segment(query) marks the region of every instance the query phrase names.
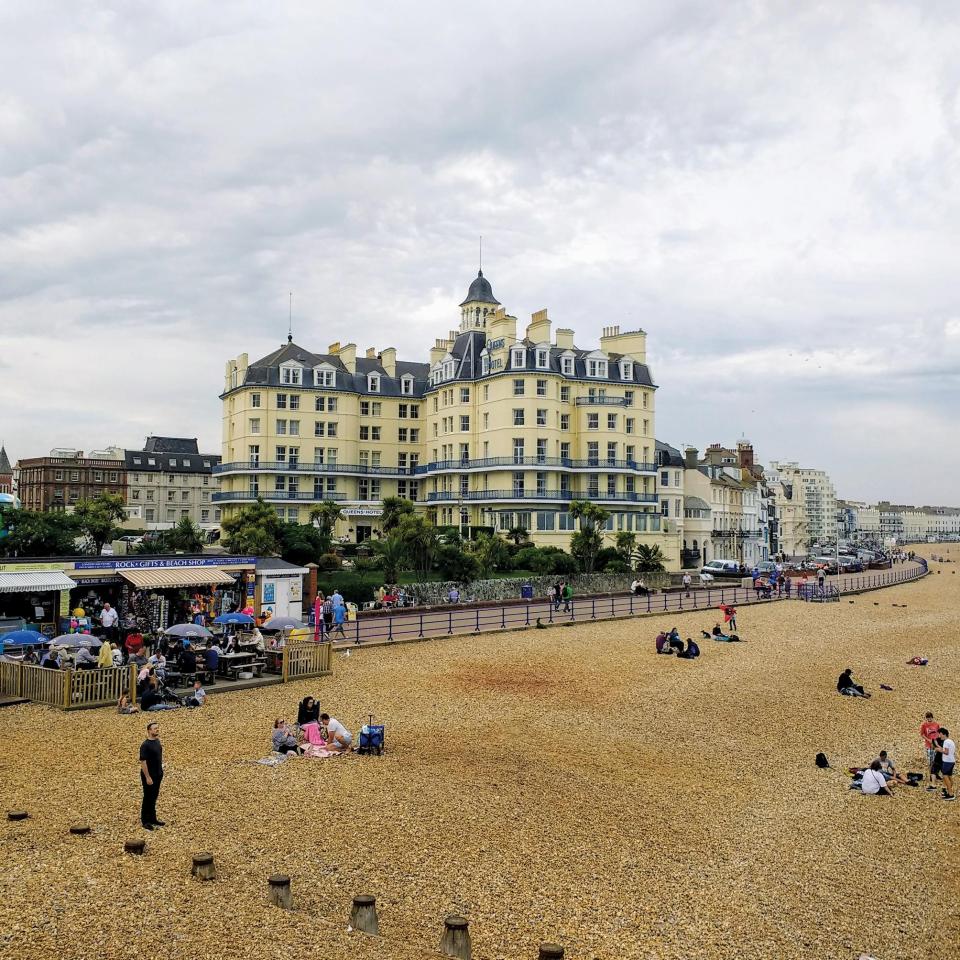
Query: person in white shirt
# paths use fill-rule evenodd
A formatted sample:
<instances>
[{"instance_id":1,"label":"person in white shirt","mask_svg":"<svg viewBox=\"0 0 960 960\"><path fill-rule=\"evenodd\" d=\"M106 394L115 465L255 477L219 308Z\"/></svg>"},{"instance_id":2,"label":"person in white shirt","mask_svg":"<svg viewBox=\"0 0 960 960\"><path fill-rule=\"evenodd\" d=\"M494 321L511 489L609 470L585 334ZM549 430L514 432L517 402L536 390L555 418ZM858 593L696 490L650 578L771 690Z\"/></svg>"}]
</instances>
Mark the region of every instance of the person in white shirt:
<instances>
[{"instance_id":1,"label":"person in white shirt","mask_svg":"<svg viewBox=\"0 0 960 960\"><path fill-rule=\"evenodd\" d=\"M111 643L110 645L112 665L115 667L119 667L123 666L123 654L116 643Z\"/></svg>"},{"instance_id":2,"label":"person in white shirt","mask_svg":"<svg viewBox=\"0 0 960 960\"><path fill-rule=\"evenodd\" d=\"M949 730L941 726L938 735L943 738L943 747L935 747L936 752L941 753L941 772L943 783L942 799L952 801L957 800L953 784L953 777L956 759L956 743L949 735Z\"/></svg>"},{"instance_id":3,"label":"person in white shirt","mask_svg":"<svg viewBox=\"0 0 960 960\"><path fill-rule=\"evenodd\" d=\"M106 638L111 641L117 638L117 629L118 615L115 609L113 609L109 603L105 603L100 615L101 624L105 632Z\"/></svg>"},{"instance_id":4,"label":"person in white shirt","mask_svg":"<svg viewBox=\"0 0 960 960\"><path fill-rule=\"evenodd\" d=\"M324 712L320 717L320 725L326 736L328 749L339 752L348 752L352 746L352 734L338 721Z\"/></svg>"},{"instance_id":5,"label":"person in white shirt","mask_svg":"<svg viewBox=\"0 0 960 960\"><path fill-rule=\"evenodd\" d=\"M887 781L882 773L880 760L874 760L869 767L863 772L861 784L862 794L869 795L892 796L891 789L894 781Z\"/></svg>"},{"instance_id":6,"label":"person in white shirt","mask_svg":"<svg viewBox=\"0 0 960 960\"><path fill-rule=\"evenodd\" d=\"M689 573L684 573L682 579L682 585L688 596L690 591L691 583L691 578Z\"/></svg>"}]
</instances>

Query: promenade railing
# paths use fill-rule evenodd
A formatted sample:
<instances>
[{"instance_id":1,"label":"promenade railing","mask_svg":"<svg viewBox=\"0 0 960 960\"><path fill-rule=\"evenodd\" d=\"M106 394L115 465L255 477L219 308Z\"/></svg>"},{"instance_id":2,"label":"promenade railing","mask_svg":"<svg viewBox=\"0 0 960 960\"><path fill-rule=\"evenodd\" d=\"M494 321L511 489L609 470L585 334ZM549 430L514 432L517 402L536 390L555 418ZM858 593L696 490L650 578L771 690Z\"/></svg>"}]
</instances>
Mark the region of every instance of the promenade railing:
<instances>
[{"instance_id":1,"label":"promenade railing","mask_svg":"<svg viewBox=\"0 0 960 960\"><path fill-rule=\"evenodd\" d=\"M328 638L338 646L371 642L414 640L447 635L461 635L555 624L588 622L643 615L716 609L721 605L742 606L759 603L771 603L798 597L802 585L794 584L789 592L764 598L751 587L715 584L705 588L679 589L644 595L616 594L574 598L568 603L557 604L550 598L513 601L498 604L484 603L363 613L355 620L344 624L343 636L334 631ZM830 583L841 595L868 591L918 579L926 574L926 562L918 561L899 568L830 578Z\"/></svg>"}]
</instances>

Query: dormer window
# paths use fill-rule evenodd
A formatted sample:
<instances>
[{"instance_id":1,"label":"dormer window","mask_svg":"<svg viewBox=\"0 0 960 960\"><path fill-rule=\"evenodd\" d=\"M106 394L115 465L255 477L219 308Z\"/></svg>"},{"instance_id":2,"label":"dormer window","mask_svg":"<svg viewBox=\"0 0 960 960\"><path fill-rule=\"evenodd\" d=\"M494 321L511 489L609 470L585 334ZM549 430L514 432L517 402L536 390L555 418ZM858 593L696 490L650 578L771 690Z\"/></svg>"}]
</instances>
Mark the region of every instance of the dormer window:
<instances>
[{"instance_id":1,"label":"dormer window","mask_svg":"<svg viewBox=\"0 0 960 960\"><path fill-rule=\"evenodd\" d=\"M444 361L442 369L442 376L444 380L449 380L454 378L455 372L455 363L453 359L448 359Z\"/></svg>"},{"instance_id":2,"label":"dormer window","mask_svg":"<svg viewBox=\"0 0 960 960\"><path fill-rule=\"evenodd\" d=\"M481 375L487 375L490 371L490 356L485 348L481 353Z\"/></svg>"},{"instance_id":3,"label":"dormer window","mask_svg":"<svg viewBox=\"0 0 960 960\"><path fill-rule=\"evenodd\" d=\"M586 372L588 377L604 379L608 377L608 360L598 351L588 356L586 363Z\"/></svg>"},{"instance_id":4,"label":"dormer window","mask_svg":"<svg viewBox=\"0 0 960 960\"><path fill-rule=\"evenodd\" d=\"M525 356L526 352L524 348L511 348L511 367L515 369L525 367Z\"/></svg>"},{"instance_id":5,"label":"dormer window","mask_svg":"<svg viewBox=\"0 0 960 960\"><path fill-rule=\"evenodd\" d=\"M368 374L367 380L368 392L375 393L380 393L381 380L380 375L375 373Z\"/></svg>"},{"instance_id":6,"label":"dormer window","mask_svg":"<svg viewBox=\"0 0 960 960\"><path fill-rule=\"evenodd\" d=\"M633 381L634 377L634 366L632 360L622 360L620 364L620 371L621 379L625 381Z\"/></svg>"},{"instance_id":7,"label":"dormer window","mask_svg":"<svg viewBox=\"0 0 960 960\"><path fill-rule=\"evenodd\" d=\"M302 367L294 363L285 363L280 366L280 380L283 385L300 385L302 382Z\"/></svg>"},{"instance_id":8,"label":"dormer window","mask_svg":"<svg viewBox=\"0 0 960 960\"><path fill-rule=\"evenodd\" d=\"M574 376L575 370L575 355L571 352L567 352L561 356L560 363L561 373L565 376Z\"/></svg>"},{"instance_id":9,"label":"dormer window","mask_svg":"<svg viewBox=\"0 0 960 960\"><path fill-rule=\"evenodd\" d=\"M536 367L539 369L547 369L549 366L549 347L543 346L538 346L535 353L536 361Z\"/></svg>"},{"instance_id":10,"label":"dormer window","mask_svg":"<svg viewBox=\"0 0 960 960\"><path fill-rule=\"evenodd\" d=\"M403 376L401 379L401 393L404 395L411 396L414 392L414 378L408 374Z\"/></svg>"},{"instance_id":11,"label":"dormer window","mask_svg":"<svg viewBox=\"0 0 960 960\"><path fill-rule=\"evenodd\" d=\"M335 370L330 364L324 364L314 369L314 385L317 387L335 387L336 381L335 379L336 375Z\"/></svg>"},{"instance_id":12,"label":"dormer window","mask_svg":"<svg viewBox=\"0 0 960 960\"><path fill-rule=\"evenodd\" d=\"M438 362L431 368L430 377L430 382L433 386L439 384L442 376L442 365Z\"/></svg>"}]
</instances>

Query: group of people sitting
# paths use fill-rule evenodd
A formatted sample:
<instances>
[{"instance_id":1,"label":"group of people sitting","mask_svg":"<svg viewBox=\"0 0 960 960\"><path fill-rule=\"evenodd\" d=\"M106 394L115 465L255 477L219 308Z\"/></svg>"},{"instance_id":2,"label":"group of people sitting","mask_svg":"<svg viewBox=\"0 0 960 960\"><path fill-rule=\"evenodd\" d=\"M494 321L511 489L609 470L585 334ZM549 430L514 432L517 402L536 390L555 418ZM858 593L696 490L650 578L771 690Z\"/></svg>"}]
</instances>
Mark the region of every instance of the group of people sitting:
<instances>
[{"instance_id":1,"label":"group of people sitting","mask_svg":"<svg viewBox=\"0 0 960 960\"><path fill-rule=\"evenodd\" d=\"M377 589L374 593L374 609L400 607L412 605L413 599L409 596L405 590L396 585L390 585L384 584ZM459 590L456 595L459 601Z\"/></svg>"},{"instance_id":2,"label":"group of people sitting","mask_svg":"<svg viewBox=\"0 0 960 960\"><path fill-rule=\"evenodd\" d=\"M891 796L894 786L899 785L919 786L923 778L923 773L909 773L902 775L897 770L887 751L883 750L879 755L868 767L854 772L854 780L850 789L859 789L863 794L870 795Z\"/></svg>"},{"instance_id":3,"label":"group of people sitting","mask_svg":"<svg viewBox=\"0 0 960 960\"><path fill-rule=\"evenodd\" d=\"M671 655L675 654L678 658L687 659L694 659L700 656L700 649L697 643L691 638L687 638L686 648L678 630L675 626L669 633L661 632L656 636L656 650L657 654Z\"/></svg>"},{"instance_id":4,"label":"group of people sitting","mask_svg":"<svg viewBox=\"0 0 960 960\"><path fill-rule=\"evenodd\" d=\"M315 697L307 696L298 706L297 723L291 726L284 718L277 718L274 722L272 734L272 751L289 756L326 757L349 753L353 747L353 735L343 724L320 710L320 703Z\"/></svg>"}]
</instances>

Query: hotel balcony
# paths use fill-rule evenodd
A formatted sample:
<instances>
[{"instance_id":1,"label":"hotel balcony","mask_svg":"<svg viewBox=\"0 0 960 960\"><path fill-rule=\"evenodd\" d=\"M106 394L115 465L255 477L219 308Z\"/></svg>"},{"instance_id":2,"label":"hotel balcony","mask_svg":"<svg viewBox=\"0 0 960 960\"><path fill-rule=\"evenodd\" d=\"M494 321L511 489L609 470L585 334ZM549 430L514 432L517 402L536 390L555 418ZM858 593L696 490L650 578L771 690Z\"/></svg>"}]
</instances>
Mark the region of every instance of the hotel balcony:
<instances>
[{"instance_id":1,"label":"hotel balcony","mask_svg":"<svg viewBox=\"0 0 960 960\"><path fill-rule=\"evenodd\" d=\"M239 502L254 501L260 498L267 502L308 502L319 503L325 500L342 501L348 499L346 494L341 492L324 492L318 495L315 491L279 491L273 490L253 491L247 490L245 491L217 491L212 494L212 502Z\"/></svg>"},{"instance_id":2,"label":"hotel balcony","mask_svg":"<svg viewBox=\"0 0 960 960\"><path fill-rule=\"evenodd\" d=\"M589 395L585 397L577 397L574 403L578 406L611 406L624 407L631 406L624 397L606 396L599 395L593 396Z\"/></svg>"},{"instance_id":3,"label":"hotel balcony","mask_svg":"<svg viewBox=\"0 0 960 960\"><path fill-rule=\"evenodd\" d=\"M555 490L507 490L473 490L461 493L453 491L434 491L420 497L420 502L434 503L439 502L451 503L484 501L489 502L530 501L544 502L559 501L568 503L574 500L584 499L600 503L640 503L653 504L658 502L658 494L621 492L612 494L600 492L594 494L581 491Z\"/></svg>"},{"instance_id":4,"label":"hotel balcony","mask_svg":"<svg viewBox=\"0 0 960 960\"><path fill-rule=\"evenodd\" d=\"M217 464L212 471L220 475L256 473L261 474L284 474L297 473L315 475L333 474L363 476L396 477L422 476L434 473L487 471L500 469L519 470L558 470L592 472L628 472L655 475L658 469L654 462L612 459L601 457L581 459L546 457L507 457L476 459L451 459L406 467L386 466L373 466L362 464L322 464L306 461L293 462L245 461Z\"/></svg>"}]
</instances>

